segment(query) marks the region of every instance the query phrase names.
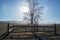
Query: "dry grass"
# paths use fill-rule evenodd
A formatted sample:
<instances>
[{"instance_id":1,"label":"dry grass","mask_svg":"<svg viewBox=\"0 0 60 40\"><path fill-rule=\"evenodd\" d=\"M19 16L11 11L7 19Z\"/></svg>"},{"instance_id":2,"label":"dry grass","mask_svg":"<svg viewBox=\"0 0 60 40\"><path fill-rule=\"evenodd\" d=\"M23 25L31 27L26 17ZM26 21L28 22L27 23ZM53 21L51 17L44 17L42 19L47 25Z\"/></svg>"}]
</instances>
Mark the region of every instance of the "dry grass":
<instances>
[{"instance_id":1,"label":"dry grass","mask_svg":"<svg viewBox=\"0 0 60 40\"><path fill-rule=\"evenodd\" d=\"M0 26L0 36L7 32L7 24L5 23L1 23Z\"/></svg>"},{"instance_id":2,"label":"dry grass","mask_svg":"<svg viewBox=\"0 0 60 40\"><path fill-rule=\"evenodd\" d=\"M16 27L16 28L14 28L14 30L12 31L12 33L10 33L9 35L13 36L13 38L20 38L20 37L23 38L24 37L25 38L26 37L27 38L27 37L32 37L33 36L33 33L32 32L24 32L24 31L31 31L31 28L30 27L24 28L23 27L18 28ZM3 35L7 31L7 24L5 24L3 23L3 24L0 24L0 36ZM35 34L37 34L37 35L52 35L52 33L54 33L54 32L35 32ZM50 27L50 26L49 27L43 27L43 28L41 27L38 28L41 31L41 30L48 31L48 30L54 30L54 27ZM60 36L57 36L55 37L54 35L53 37L49 37L48 40L60 40ZM57 30L56 30L58 34L60 34L60 25L58 25L56 26ZM14 31L17 33L14 33ZM20 32L20 31L23 31L23 32ZM44 28L44 29L43 29Z\"/></svg>"}]
</instances>

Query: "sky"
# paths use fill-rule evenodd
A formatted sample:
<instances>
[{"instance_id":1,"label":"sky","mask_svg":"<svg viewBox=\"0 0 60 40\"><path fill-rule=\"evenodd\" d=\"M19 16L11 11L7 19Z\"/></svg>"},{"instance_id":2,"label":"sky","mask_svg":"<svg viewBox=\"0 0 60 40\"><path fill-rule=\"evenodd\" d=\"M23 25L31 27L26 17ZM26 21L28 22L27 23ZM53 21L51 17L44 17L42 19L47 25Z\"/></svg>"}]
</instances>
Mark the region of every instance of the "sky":
<instances>
[{"instance_id":1,"label":"sky","mask_svg":"<svg viewBox=\"0 0 60 40\"><path fill-rule=\"evenodd\" d=\"M21 10L21 7L25 6L25 0L0 0L0 21L10 21L14 20L19 21L23 21L23 16L24 18L23 13L22 11L24 10ZM37 1L41 4L38 4L44 7L42 11L43 13L44 14L40 17L44 20L39 22L45 22L47 23L48 22L56 23L60 23L60 0L39 0Z\"/></svg>"}]
</instances>

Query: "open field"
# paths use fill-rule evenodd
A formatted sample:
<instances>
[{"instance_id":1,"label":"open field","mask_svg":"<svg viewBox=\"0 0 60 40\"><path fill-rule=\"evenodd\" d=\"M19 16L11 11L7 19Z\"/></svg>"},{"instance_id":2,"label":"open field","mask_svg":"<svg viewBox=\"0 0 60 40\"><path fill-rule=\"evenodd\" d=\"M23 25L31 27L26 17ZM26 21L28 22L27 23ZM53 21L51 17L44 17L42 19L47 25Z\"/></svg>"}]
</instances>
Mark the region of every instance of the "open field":
<instances>
[{"instance_id":1,"label":"open field","mask_svg":"<svg viewBox=\"0 0 60 40\"><path fill-rule=\"evenodd\" d=\"M52 35L52 32L53 34L55 30L55 26L53 25L43 25L40 27L13 27L12 29L13 29L9 34L9 36L13 37L11 38L25 38L26 36L26 38L30 37L34 37L33 33L31 32L35 31L35 34L39 36L44 35L42 36L47 35ZM0 23L0 36L7 32L7 30L8 24L6 23ZM49 40L60 40L60 36L51 36L53 37L48 37L49 38L48 39ZM56 27L56 33L59 34L60 34L60 24L57 24ZM10 29L11 29L11 27L9 27ZM46 38L48 38L47 37L45 38L47 40ZM30 39L31 40L34 38ZM43 38L44 40L44 36ZM6 40L8 40L7 38ZM20 39L22 40L24 39ZM27 40L28 40L28 39L27 38Z\"/></svg>"},{"instance_id":2,"label":"open field","mask_svg":"<svg viewBox=\"0 0 60 40\"><path fill-rule=\"evenodd\" d=\"M7 23L0 23L0 36L1 36L5 33L7 32Z\"/></svg>"}]
</instances>

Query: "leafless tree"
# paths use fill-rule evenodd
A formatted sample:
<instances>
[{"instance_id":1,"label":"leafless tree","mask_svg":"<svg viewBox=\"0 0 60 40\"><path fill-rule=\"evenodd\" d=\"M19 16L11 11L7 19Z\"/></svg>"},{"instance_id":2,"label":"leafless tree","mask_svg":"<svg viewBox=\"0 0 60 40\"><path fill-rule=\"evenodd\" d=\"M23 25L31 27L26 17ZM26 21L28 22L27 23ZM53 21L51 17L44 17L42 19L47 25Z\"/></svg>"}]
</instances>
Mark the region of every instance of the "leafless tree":
<instances>
[{"instance_id":1,"label":"leafless tree","mask_svg":"<svg viewBox=\"0 0 60 40\"><path fill-rule=\"evenodd\" d=\"M38 1L39 0L26 0L28 3L29 11L30 12L26 13L25 14L24 20L28 20L26 21L30 22L31 26L36 25L38 25L38 23L41 18L41 14L44 14L42 13L41 12L43 8L42 5L41 7ZM35 37L38 37L39 40L41 38L39 37L35 34L35 30L36 31L39 29L37 28L39 27L35 28L36 27L32 28L33 30L33 32L32 32Z\"/></svg>"},{"instance_id":2,"label":"leafless tree","mask_svg":"<svg viewBox=\"0 0 60 40\"><path fill-rule=\"evenodd\" d=\"M41 12L43 8L42 5L41 7L38 1L39 0L26 0L28 3L29 11L30 12L26 13L25 14L24 20L28 20L26 21L30 22L31 25L37 25L39 20L40 18L41 20L41 15L42 13Z\"/></svg>"}]
</instances>

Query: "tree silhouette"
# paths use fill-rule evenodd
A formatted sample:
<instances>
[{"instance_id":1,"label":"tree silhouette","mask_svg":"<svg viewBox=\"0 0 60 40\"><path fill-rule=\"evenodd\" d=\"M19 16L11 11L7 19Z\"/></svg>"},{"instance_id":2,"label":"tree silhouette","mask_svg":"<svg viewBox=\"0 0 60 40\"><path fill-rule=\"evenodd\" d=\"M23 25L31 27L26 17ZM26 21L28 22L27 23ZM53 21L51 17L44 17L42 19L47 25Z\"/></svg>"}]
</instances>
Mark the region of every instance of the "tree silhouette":
<instances>
[{"instance_id":1,"label":"tree silhouette","mask_svg":"<svg viewBox=\"0 0 60 40\"><path fill-rule=\"evenodd\" d=\"M42 13L41 12L43 8L42 5L41 7L38 1L39 0L25 0L28 2L29 12L28 13L24 13L25 15L24 20L28 20L26 21L30 22L31 25L38 25L38 22L41 18L41 14L44 14Z\"/></svg>"},{"instance_id":2,"label":"tree silhouette","mask_svg":"<svg viewBox=\"0 0 60 40\"><path fill-rule=\"evenodd\" d=\"M42 11L43 7L42 6L40 6L39 2L38 2L38 0L26 0L28 2L29 12L25 13L25 17L24 17L24 20L27 20L28 22L30 22L31 26L35 25L35 26L38 25L39 20L41 20L41 14L43 14L41 11ZM32 32L35 37L37 37L38 39L42 39L40 37L35 34L35 31L37 31L38 30L38 27L37 28L34 27L34 28L32 28L33 29L33 32ZM37 30L36 29L37 29Z\"/></svg>"}]
</instances>

